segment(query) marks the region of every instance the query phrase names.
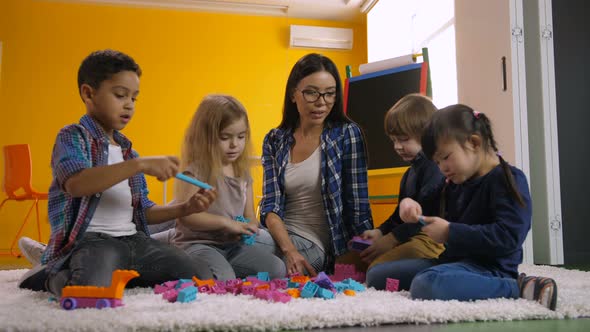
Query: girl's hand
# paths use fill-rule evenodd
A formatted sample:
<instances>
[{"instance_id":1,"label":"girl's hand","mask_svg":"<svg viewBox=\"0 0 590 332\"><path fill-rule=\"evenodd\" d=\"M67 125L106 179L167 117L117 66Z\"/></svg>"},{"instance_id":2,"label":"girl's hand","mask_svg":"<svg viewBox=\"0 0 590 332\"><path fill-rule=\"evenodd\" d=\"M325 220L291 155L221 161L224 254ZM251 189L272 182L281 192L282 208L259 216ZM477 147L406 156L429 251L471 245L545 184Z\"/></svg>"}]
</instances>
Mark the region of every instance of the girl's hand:
<instances>
[{"instance_id":1,"label":"girl's hand","mask_svg":"<svg viewBox=\"0 0 590 332\"><path fill-rule=\"evenodd\" d=\"M215 189L210 189L206 190L204 189L200 189L184 203L184 207L185 215L189 215L194 213L198 213L206 211L216 198L217 197L217 193Z\"/></svg>"},{"instance_id":2,"label":"girl's hand","mask_svg":"<svg viewBox=\"0 0 590 332\"><path fill-rule=\"evenodd\" d=\"M371 229L373 230L368 230L364 231L361 235L361 238L364 240L370 240L374 242L381 238L383 235L380 229Z\"/></svg>"},{"instance_id":3,"label":"girl's hand","mask_svg":"<svg viewBox=\"0 0 590 332\"><path fill-rule=\"evenodd\" d=\"M422 209L419 203L410 198L404 198L399 205L399 209L400 217L404 222L409 223L418 223L419 218L422 214Z\"/></svg>"},{"instance_id":4,"label":"girl's hand","mask_svg":"<svg viewBox=\"0 0 590 332\"><path fill-rule=\"evenodd\" d=\"M422 233L423 232L434 240L439 243L446 243L448 239L449 233L449 225L450 223L446 220L439 217L428 217L424 216L423 219L426 224L422 229Z\"/></svg>"},{"instance_id":5,"label":"girl's hand","mask_svg":"<svg viewBox=\"0 0 590 332\"><path fill-rule=\"evenodd\" d=\"M315 277L317 274L316 270L307 261L298 251L294 250L295 251L285 253L287 269L287 274L299 273L302 275L304 275L306 271L310 276Z\"/></svg>"},{"instance_id":6,"label":"girl's hand","mask_svg":"<svg viewBox=\"0 0 590 332\"><path fill-rule=\"evenodd\" d=\"M374 259L393 248L399 243L395 238L391 232L386 235L378 238L379 239L373 240L373 244L361 252L359 255L362 260L367 263L371 263Z\"/></svg>"},{"instance_id":7,"label":"girl's hand","mask_svg":"<svg viewBox=\"0 0 590 332\"><path fill-rule=\"evenodd\" d=\"M252 234L258 234L259 229L259 225L257 220L253 220L247 223L246 222L247 227L251 232L252 230Z\"/></svg>"}]
</instances>

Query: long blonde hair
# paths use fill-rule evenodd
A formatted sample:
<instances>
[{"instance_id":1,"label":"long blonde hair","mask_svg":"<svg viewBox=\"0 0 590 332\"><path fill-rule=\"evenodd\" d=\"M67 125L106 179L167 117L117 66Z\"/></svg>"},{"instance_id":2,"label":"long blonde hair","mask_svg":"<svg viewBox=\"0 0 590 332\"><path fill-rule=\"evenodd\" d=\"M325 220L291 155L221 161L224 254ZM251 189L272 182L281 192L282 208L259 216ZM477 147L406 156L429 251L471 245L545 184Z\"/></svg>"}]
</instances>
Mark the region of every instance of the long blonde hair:
<instances>
[{"instance_id":1,"label":"long blonde hair","mask_svg":"<svg viewBox=\"0 0 590 332\"><path fill-rule=\"evenodd\" d=\"M244 151L233 164L234 172L237 177L248 178L250 174L249 158L251 151L251 137L249 121L245 107L235 98L229 95L211 94L203 98L186 130L182 149L181 164L182 171L188 168L194 169L202 181L206 181L214 186L221 173L222 165L222 153L220 149L219 136L222 130L236 121L244 119L247 127Z\"/></svg>"}]
</instances>

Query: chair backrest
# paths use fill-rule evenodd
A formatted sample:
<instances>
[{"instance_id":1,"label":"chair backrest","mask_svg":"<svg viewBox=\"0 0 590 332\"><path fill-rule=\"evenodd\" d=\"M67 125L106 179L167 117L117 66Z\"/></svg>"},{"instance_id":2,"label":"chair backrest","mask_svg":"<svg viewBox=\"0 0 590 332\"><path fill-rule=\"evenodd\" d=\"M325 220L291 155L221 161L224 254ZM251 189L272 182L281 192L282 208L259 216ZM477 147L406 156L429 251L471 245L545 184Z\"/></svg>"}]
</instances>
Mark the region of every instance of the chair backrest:
<instances>
[{"instance_id":1,"label":"chair backrest","mask_svg":"<svg viewBox=\"0 0 590 332\"><path fill-rule=\"evenodd\" d=\"M28 144L19 144L15 145L8 145L4 146L5 171L4 182L4 189L9 198L20 199L30 196L33 191L32 186L32 164L30 152L30 148Z\"/></svg>"}]
</instances>

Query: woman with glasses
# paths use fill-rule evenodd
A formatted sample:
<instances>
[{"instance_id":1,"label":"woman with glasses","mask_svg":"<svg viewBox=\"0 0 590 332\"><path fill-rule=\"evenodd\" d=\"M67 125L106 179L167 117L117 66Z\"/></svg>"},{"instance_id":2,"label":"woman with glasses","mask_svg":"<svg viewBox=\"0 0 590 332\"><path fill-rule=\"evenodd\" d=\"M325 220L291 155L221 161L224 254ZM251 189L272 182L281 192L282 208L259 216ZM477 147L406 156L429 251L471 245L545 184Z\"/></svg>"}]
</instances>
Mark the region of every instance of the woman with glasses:
<instances>
[{"instance_id":1,"label":"woman with glasses","mask_svg":"<svg viewBox=\"0 0 590 332\"><path fill-rule=\"evenodd\" d=\"M367 178L367 160L364 139L361 129L344 114L342 86L336 65L328 58L319 54L308 54L299 60L292 69L286 85L282 121L278 128L272 129L266 136L263 144L262 161L264 172L263 197L260 203L261 220L270 233L261 232L257 238L257 242L265 244L284 260L289 274L298 273L315 276L318 271L332 270L335 258L347 252L347 243L354 235L359 235L373 227L368 197Z\"/></svg>"}]
</instances>

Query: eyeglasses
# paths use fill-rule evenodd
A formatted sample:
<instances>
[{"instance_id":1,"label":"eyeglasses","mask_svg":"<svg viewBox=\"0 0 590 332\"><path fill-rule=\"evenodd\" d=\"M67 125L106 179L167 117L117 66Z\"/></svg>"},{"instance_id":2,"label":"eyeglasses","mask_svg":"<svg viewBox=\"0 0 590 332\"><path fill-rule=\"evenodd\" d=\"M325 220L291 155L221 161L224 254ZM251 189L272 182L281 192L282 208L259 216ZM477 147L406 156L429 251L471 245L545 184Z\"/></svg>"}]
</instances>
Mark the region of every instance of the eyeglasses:
<instances>
[{"instance_id":1,"label":"eyeglasses","mask_svg":"<svg viewBox=\"0 0 590 332\"><path fill-rule=\"evenodd\" d=\"M318 92L320 91L309 89L305 89L307 90L299 90L302 94L306 102L310 103L314 103L319 100L320 97L323 97L324 101L327 103L331 104L335 102L336 96L336 92L334 91L330 91L322 93Z\"/></svg>"}]
</instances>

